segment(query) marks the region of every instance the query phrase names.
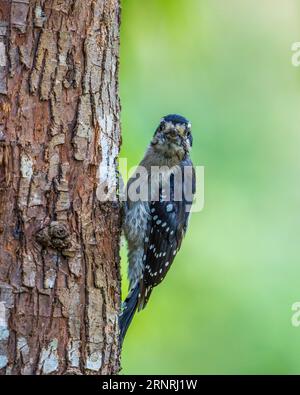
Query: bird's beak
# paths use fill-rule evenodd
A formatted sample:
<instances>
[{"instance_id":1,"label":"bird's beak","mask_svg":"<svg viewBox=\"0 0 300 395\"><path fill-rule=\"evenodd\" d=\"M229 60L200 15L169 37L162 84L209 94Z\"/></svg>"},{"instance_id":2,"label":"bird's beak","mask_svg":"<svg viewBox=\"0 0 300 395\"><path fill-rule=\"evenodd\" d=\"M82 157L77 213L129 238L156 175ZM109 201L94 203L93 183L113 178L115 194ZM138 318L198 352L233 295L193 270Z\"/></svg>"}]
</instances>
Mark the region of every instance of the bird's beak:
<instances>
[{"instance_id":1,"label":"bird's beak","mask_svg":"<svg viewBox=\"0 0 300 395\"><path fill-rule=\"evenodd\" d=\"M185 137L186 132L186 128L182 125L175 125L177 126L173 128L177 136L180 136L181 138Z\"/></svg>"},{"instance_id":2,"label":"bird's beak","mask_svg":"<svg viewBox=\"0 0 300 395\"><path fill-rule=\"evenodd\" d=\"M173 128L171 129L169 129L166 134L167 134L167 137L174 138L176 138L178 133L177 134L177 130Z\"/></svg>"}]
</instances>

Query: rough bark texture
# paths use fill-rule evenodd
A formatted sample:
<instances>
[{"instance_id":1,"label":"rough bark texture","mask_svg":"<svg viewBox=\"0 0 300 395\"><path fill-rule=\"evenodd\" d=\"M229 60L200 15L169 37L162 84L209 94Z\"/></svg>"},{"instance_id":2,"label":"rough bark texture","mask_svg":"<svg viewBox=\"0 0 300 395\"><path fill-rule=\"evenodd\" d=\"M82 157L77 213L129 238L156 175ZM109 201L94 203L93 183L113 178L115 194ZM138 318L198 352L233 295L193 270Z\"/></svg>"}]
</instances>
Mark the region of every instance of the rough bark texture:
<instances>
[{"instance_id":1,"label":"rough bark texture","mask_svg":"<svg viewBox=\"0 0 300 395\"><path fill-rule=\"evenodd\" d=\"M99 202L96 196L97 187L115 179L115 163L120 143L118 83L119 19L120 9L119 0L0 0L0 374L106 374L119 372L119 355L117 317L120 301L119 247L120 220L118 203Z\"/></svg>"}]
</instances>

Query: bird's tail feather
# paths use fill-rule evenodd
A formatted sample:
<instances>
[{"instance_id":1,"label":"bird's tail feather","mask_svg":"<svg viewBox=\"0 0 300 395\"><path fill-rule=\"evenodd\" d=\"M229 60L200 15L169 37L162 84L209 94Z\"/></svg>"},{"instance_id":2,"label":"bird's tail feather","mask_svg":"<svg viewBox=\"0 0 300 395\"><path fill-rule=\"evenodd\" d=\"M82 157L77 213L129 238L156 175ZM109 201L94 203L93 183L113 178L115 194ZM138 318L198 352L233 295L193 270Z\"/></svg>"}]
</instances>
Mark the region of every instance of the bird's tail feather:
<instances>
[{"instance_id":1,"label":"bird's tail feather","mask_svg":"<svg viewBox=\"0 0 300 395\"><path fill-rule=\"evenodd\" d=\"M132 320L138 304L139 288L139 284L137 284L134 288L133 287L125 300L122 305L122 311L119 317L120 336L120 340L121 344L122 344L127 331L130 324Z\"/></svg>"}]
</instances>

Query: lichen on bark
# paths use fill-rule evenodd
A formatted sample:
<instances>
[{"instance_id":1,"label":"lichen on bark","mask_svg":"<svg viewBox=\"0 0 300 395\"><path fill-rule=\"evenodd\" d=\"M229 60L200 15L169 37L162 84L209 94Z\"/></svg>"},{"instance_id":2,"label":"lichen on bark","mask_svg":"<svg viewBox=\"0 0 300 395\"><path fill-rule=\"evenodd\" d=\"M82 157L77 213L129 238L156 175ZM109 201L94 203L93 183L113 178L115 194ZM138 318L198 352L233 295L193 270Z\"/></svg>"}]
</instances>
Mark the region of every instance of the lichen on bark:
<instances>
[{"instance_id":1,"label":"lichen on bark","mask_svg":"<svg viewBox=\"0 0 300 395\"><path fill-rule=\"evenodd\" d=\"M101 185L116 179L116 162L120 145L120 108L118 92L118 70L120 7L119 0L40 0L16 1L0 0L0 306L4 312L0 318L0 374L102 374L117 373L120 368L117 318L120 305L119 241L120 233L120 210L117 202L102 202L97 199L97 191Z\"/></svg>"}]
</instances>

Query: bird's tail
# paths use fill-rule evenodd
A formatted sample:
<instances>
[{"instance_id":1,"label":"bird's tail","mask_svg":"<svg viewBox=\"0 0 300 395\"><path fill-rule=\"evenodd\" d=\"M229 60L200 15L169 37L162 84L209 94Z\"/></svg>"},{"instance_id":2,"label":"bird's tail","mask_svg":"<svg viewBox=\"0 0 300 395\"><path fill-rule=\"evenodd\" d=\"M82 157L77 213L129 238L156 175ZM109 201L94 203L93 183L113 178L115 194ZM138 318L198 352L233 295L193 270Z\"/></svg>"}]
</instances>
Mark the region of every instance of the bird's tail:
<instances>
[{"instance_id":1,"label":"bird's tail","mask_svg":"<svg viewBox=\"0 0 300 395\"><path fill-rule=\"evenodd\" d=\"M138 304L139 290L139 284L137 283L135 287L131 289L131 290L127 297L123 303L122 306L122 310L119 317L120 336L120 340L121 344L122 344L128 328L132 320Z\"/></svg>"}]
</instances>

